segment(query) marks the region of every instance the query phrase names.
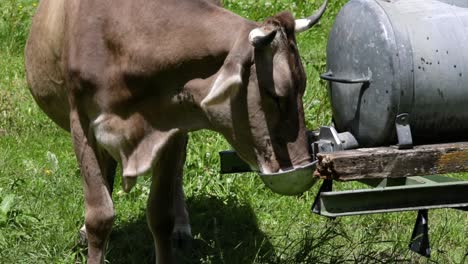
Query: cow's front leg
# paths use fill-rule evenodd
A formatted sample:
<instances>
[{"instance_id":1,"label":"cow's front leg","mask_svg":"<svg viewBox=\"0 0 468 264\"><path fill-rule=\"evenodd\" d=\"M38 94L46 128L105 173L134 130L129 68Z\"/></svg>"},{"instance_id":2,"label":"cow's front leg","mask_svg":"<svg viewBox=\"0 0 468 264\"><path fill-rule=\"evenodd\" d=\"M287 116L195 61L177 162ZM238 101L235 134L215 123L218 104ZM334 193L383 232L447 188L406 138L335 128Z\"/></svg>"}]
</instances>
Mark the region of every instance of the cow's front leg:
<instances>
[{"instance_id":1,"label":"cow's front leg","mask_svg":"<svg viewBox=\"0 0 468 264\"><path fill-rule=\"evenodd\" d=\"M83 127L81 123L86 124L86 122L81 122L77 112L73 111L70 116L71 128L75 153L79 162L82 176L85 204L85 223L88 242L88 263L103 263L106 244L111 230L114 217L114 210L110 192L110 187L104 173L105 161L97 149L92 137L87 137L85 131L89 131L87 127Z\"/></svg>"},{"instance_id":2,"label":"cow's front leg","mask_svg":"<svg viewBox=\"0 0 468 264\"><path fill-rule=\"evenodd\" d=\"M104 151L101 151L99 156L99 160L101 165L101 171L103 176L107 179L107 183L109 187L110 193L110 195L112 195L117 163L109 154ZM80 245L85 246L88 244L86 228L86 224L83 224L78 233Z\"/></svg>"},{"instance_id":3,"label":"cow's front leg","mask_svg":"<svg viewBox=\"0 0 468 264\"><path fill-rule=\"evenodd\" d=\"M173 230L175 226L176 215L180 213L176 212L181 207L176 205L181 202L177 194L180 190L177 185L181 183L181 176L185 159L187 140L186 134L173 137L162 154L153 171L153 175L150 194L148 199L147 214L148 224L154 238L156 253L156 263L161 264L174 263L172 248L171 238ZM186 215L187 224L188 226L188 215ZM183 204L183 210L185 210L185 204ZM182 196L182 204L184 202Z\"/></svg>"},{"instance_id":4,"label":"cow's front leg","mask_svg":"<svg viewBox=\"0 0 468 264\"><path fill-rule=\"evenodd\" d=\"M183 163L184 165L186 154L182 157L182 164L177 167L180 171L175 175L177 176L176 181L174 202L175 202L174 208L175 212L175 223L174 228L172 234L172 244L174 249L179 250L185 252L190 248L192 240L192 236L190 222L183 189Z\"/></svg>"}]
</instances>

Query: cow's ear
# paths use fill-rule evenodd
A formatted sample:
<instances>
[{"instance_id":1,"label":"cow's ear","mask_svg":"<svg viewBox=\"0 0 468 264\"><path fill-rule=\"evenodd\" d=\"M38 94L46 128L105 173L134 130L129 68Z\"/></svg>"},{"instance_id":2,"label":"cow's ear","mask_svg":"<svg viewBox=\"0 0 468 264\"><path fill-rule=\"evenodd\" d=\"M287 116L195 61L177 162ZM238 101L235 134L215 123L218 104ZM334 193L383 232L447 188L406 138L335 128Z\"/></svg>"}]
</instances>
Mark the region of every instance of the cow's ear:
<instances>
[{"instance_id":1,"label":"cow's ear","mask_svg":"<svg viewBox=\"0 0 468 264\"><path fill-rule=\"evenodd\" d=\"M207 96L202 100L201 105L205 107L219 104L230 98L236 94L239 90L243 83L242 77L243 73L243 66L238 62L229 62L224 65L218 73L213 83Z\"/></svg>"}]
</instances>

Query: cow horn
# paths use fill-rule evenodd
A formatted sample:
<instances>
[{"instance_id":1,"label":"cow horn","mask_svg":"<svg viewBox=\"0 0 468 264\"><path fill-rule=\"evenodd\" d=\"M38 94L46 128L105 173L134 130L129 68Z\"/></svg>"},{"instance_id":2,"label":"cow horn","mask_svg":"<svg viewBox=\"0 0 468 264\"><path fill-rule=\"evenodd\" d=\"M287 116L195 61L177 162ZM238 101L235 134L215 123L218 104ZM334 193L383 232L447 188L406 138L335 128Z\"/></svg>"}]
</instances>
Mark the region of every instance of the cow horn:
<instances>
[{"instance_id":1,"label":"cow horn","mask_svg":"<svg viewBox=\"0 0 468 264\"><path fill-rule=\"evenodd\" d=\"M325 0L325 1L316 13L311 16L307 18L295 20L295 31L296 33L300 33L308 30L316 24L320 19L324 13L326 9L328 1L329 0Z\"/></svg>"},{"instance_id":2,"label":"cow horn","mask_svg":"<svg viewBox=\"0 0 468 264\"><path fill-rule=\"evenodd\" d=\"M277 33L277 29L271 30L270 32L266 33L261 29L259 28L255 28L250 32L249 36L249 40L252 45L256 48L260 48L265 47L271 43L274 39Z\"/></svg>"}]
</instances>

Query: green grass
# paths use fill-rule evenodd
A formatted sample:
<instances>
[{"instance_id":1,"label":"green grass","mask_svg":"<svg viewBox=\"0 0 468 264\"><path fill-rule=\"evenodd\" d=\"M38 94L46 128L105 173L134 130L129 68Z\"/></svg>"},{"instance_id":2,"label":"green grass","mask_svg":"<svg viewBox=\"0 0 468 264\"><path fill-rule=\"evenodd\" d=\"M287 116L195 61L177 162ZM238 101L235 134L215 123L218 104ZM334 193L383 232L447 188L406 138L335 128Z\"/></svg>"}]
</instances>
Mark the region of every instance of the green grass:
<instances>
[{"instance_id":1,"label":"green grass","mask_svg":"<svg viewBox=\"0 0 468 264\"><path fill-rule=\"evenodd\" d=\"M406 250L416 216L415 212L380 215L348 217L331 221L309 213L318 186L299 197L284 197L271 193L254 174L223 176L218 175L219 162L217 152L230 147L219 135L209 132L198 132L191 135L184 183L195 237L193 244L194 251L189 262L196 263L433 263L468 263L468 214L454 210L436 210L430 212L431 236L433 256L429 261ZM69 135L55 126L36 106L26 87L22 52L31 16L37 2L33 0L1 0L0 5L0 263L84 263L86 249L77 245L77 232L82 224L84 212L81 182ZM106 259L111 263L149 263L154 257L151 238L145 220L145 208L150 179L141 176L138 186L129 194L122 194L118 177L114 197L117 215ZM306 115L310 129L330 122L330 114L325 85L317 76L325 70L325 54L326 38L334 17L346 0L332 1L327 15L315 29L298 37L301 54L309 76L308 89L306 96ZM305 1L280 0L274 1L230 0L224 2L228 8L248 18L260 20L283 9L289 9L299 16L310 14L321 3ZM347 185L339 184L337 189L354 188ZM461 178L468 180L465 174Z\"/></svg>"}]
</instances>

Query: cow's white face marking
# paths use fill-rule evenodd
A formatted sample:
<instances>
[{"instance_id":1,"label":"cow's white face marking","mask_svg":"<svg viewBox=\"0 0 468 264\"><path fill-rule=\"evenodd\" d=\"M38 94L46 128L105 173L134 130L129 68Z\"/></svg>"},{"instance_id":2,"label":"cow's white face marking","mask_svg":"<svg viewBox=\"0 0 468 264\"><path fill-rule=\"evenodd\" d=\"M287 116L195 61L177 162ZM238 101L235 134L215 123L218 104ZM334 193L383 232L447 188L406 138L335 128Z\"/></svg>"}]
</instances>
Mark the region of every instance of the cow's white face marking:
<instances>
[{"instance_id":1,"label":"cow's white face marking","mask_svg":"<svg viewBox=\"0 0 468 264\"><path fill-rule=\"evenodd\" d=\"M262 164L261 167L262 167L260 172L263 174L270 174L274 172L265 164Z\"/></svg>"}]
</instances>

